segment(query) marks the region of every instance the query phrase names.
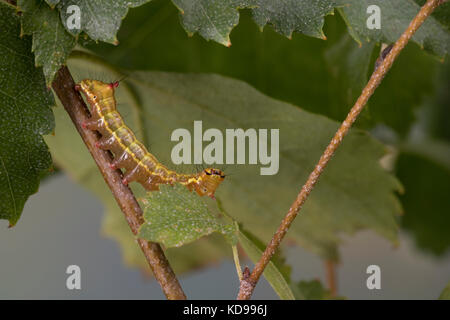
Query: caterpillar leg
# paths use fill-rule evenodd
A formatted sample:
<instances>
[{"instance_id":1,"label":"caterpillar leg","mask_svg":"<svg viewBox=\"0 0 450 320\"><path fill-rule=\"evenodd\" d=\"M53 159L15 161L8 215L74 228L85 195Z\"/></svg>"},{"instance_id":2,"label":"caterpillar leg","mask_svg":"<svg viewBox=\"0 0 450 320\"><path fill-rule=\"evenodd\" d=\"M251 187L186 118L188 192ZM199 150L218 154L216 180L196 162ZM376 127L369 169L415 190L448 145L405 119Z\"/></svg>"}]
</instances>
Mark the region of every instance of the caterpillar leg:
<instances>
[{"instance_id":1,"label":"caterpillar leg","mask_svg":"<svg viewBox=\"0 0 450 320\"><path fill-rule=\"evenodd\" d=\"M112 162L110 164L110 168L113 169L117 169L122 168L126 166L128 161L130 157L128 153L127 152L123 152L120 156L114 158Z\"/></svg>"},{"instance_id":2,"label":"caterpillar leg","mask_svg":"<svg viewBox=\"0 0 450 320\"><path fill-rule=\"evenodd\" d=\"M149 178L144 181L141 182L145 189L151 191L155 191L159 190L159 188L158 186L161 182L159 178L151 175Z\"/></svg>"},{"instance_id":3,"label":"caterpillar leg","mask_svg":"<svg viewBox=\"0 0 450 320\"><path fill-rule=\"evenodd\" d=\"M94 120L96 119L88 119L81 124L84 129L95 130L96 130L100 127L102 120L103 119Z\"/></svg>"},{"instance_id":4,"label":"caterpillar leg","mask_svg":"<svg viewBox=\"0 0 450 320\"><path fill-rule=\"evenodd\" d=\"M103 150L107 150L111 149L111 148L115 142L116 141L114 137L110 136L111 137L103 137L96 141L95 146Z\"/></svg>"},{"instance_id":5,"label":"caterpillar leg","mask_svg":"<svg viewBox=\"0 0 450 320\"><path fill-rule=\"evenodd\" d=\"M132 169L127 171L124 176L122 182L123 184L127 185L131 182L133 181L137 181L140 175L140 167L138 166L136 166Z\"/></svg>"}]
</instances>

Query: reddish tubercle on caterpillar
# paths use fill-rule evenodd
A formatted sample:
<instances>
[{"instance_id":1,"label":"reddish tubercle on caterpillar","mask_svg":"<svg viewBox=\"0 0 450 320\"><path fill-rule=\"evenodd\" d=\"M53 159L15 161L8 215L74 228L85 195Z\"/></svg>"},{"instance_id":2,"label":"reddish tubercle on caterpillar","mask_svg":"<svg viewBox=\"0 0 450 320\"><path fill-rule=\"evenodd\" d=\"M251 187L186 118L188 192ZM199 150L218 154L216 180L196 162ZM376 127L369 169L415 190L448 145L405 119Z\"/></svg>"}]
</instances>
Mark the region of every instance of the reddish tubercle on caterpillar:
<instances>
[{"instance_id":1,"label":"reddish tubercle on caterpillar","mask_svg":"<svg viewBox=\"0 0 450 320\"><path fill-rule=\"evenodd\" d=\"M109 83L109 86L112 88L117 88L119 85L119 81L114 81L116 82Z\"/></svg>"}]
</instances>

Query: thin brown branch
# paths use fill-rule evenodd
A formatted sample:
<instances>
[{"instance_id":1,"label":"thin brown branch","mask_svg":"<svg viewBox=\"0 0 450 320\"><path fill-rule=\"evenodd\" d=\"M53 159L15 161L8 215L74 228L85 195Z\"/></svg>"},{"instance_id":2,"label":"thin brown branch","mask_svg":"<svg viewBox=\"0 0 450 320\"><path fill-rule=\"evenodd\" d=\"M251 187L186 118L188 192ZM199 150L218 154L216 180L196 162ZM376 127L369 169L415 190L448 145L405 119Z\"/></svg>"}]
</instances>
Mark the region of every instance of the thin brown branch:
<instances>
[{"instance_id":1,"label":"thin brown branch","mask_svg":"<svg viewBox=\"0 0 450 320\"><path fill-rule=\"evenodd\" d=\"M74 89L75 83L67 67L62 67L58 72L52 84L53 89L57 95L70 117L96 163L107 184L111 190L129 225L134 235L137 235L140 226L143 222L142 211L131 190L121 182L121 174L119 170L112 170L109 166L112 158L110 153L99 149L95 147L95 143L98 139L98 135L93 131L83 129L81 125L88 117L88 110L83 100L78 92ZM158 244L139 239L137 240L151 268L155 277L161 286L164 293L168 299L187 299L161 248Z\"/></svg>"},{"instance_id":2,"label":"thin brown branch","mask_svg":"<svg viewBox=\"0 0 450 320\"><path fill-rule=\"evenodd\" d=\"M303 186L301 190L266 249L250 275L247 279L243 279L246 283L242 284L237 298L243 300L250 299L256 285L265 268L276 251L292 223L308 197L328 163L362 110L391 67L397 57L413 35L434 10L437 7L445 1L441 0L428 0L404 32L384 59L380 62L360 96L322 155L319 161Z\"/></svg>"},{"instance_id":3,"label":"thin brown branch","mask_svg":"<svg viewBox=\"0 0 450 320\"><path fill-rule=\"evenodd\" d=\"M331 260L326 260L325 262L326 280L328 288L330 291L331 296L335 297L337 294L337 289L336 268L336 262L335 262Z\"/></svg>"}]
</instances>

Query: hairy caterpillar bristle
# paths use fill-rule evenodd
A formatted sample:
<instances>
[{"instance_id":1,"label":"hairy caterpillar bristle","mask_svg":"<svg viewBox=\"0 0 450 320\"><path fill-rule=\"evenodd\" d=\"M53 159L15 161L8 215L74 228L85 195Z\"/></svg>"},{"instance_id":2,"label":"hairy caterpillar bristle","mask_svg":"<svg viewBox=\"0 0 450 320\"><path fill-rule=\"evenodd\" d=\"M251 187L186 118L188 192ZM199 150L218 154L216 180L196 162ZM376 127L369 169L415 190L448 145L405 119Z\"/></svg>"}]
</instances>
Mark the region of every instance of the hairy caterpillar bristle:
<instances>
[{"instance_id":1,"label":"hairy caterpillar bristle","mask_svg":"<svg viewBox=\"0 0 450 320\"><path fill-rule=\"evenodd\" d=\"M144 145L137 140L135 134L125 125L122 117L117 110L117 106L113 90L118 87L119 81L107 83L97 80L86 79L75 85L75 89L84 95L90 107L91 117L81 124L84 129L97 131L103 136L94 144L98 148L110 151L114 154L114 158L110 165L111 170L125 169L122 181L125 186L134 181L138 182L146 189L151 191L158 190L159 184L169 184L180 183L184 185L190 190L195 190L200 196L207 195L214 199L214 193L225 177L223 171L213 168L203 168L200 172L193 174L181 174L169 169L158 161L152 154L148 152Z\"/></svg>"}]
</instances>

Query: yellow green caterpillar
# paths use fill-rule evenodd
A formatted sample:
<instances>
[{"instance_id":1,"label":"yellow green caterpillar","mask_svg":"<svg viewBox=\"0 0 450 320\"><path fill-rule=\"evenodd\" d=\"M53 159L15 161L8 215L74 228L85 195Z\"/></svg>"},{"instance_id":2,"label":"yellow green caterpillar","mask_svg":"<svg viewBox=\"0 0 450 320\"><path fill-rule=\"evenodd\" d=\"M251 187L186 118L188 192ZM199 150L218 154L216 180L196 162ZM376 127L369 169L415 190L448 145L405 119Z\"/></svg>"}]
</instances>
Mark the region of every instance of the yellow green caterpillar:
<instances>
[{"instance_id":1,"label":"yellow green caterpillar","mask_svg":"<svg viewBox=\"0 0 450 320\"><path fill-rule=\"evenodd\" d=\"M220 169L208 168L196 174L181 174L169 169L159 162L136 138L133 132L125 124L116 107L114 92L119 82L107 83L96 80L85 79L75 86L75 90L82 92L90 106L91 117L83 125L84 129L97 130L102 136L95 146L104 150L110 150L114 155L114 159L110 165L111 169L126 169L122 181L126 186L129 182L136 181L149 191L158 190L159 184L170 184L179 183L195 191L201 196L207 195L214 199L214 194L217 188L226 176Z\"/></svg>"}]
</instances>

